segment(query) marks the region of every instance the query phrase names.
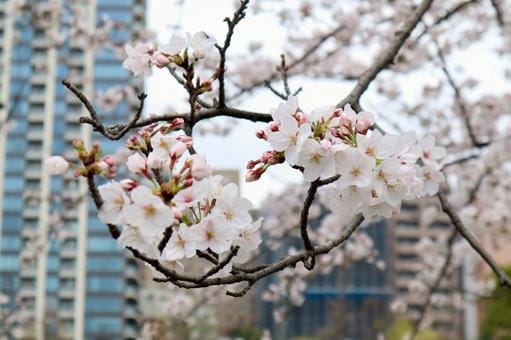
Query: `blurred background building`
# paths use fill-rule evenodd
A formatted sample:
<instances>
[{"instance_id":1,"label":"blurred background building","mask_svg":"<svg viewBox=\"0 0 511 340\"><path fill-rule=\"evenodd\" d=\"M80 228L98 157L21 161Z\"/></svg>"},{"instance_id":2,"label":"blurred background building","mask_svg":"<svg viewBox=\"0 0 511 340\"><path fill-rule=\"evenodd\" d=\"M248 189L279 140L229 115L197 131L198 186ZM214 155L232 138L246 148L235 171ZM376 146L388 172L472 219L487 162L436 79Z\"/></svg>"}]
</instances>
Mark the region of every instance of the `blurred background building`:
<instances>
[{"instance_id":1,"label":"blurred background building","mask_svg":"<svg viewBox=\"0 0 511 340\"><path fill-rule=\"evenodd\" d=\"M85 195L87 188L70 174L63 177L49 177L44 168L44 160L52 154L63 154L70 159L77 159L70 141L79 137L91 143L90 127L79 125L78 118L85 113L82 104L59 83L65 77L71 77L73 83L91 97L96 91L130 83L141 89L143 85L140 81L136 83L122 67L117 55L110 48L95 52L90 45L73 39L58 45L54 43L43 27L34 26L28 10L27 17L16 20L7 10L15 1L0 1L1 74L0 93L1 110L0 122L9 116L12 128L0 132L0 291L11 298L12 307L27 317L29 321L23 326L27 338L50 339L115 339L136 337L137 296L138 292L137 264L120 249L96 216L95 208ZM83 7L87 28L93 31L98 20L105 15L113 20L127 23L114 30L112 39L120 44L130 40L135 32L143 28L145 23L145 0L96 0L71 4ZM125 120L133 111L127 104L122 104L105 119L116 122ZM59 18L54 18L50 2L40 1L37 6L48 5L47 20L50 25L58 25ZM105 153L113 153L118 146L114 143L101 142ZM75 192L78 197L68 198L61 194Z\"/></svg>"},{"instance_id":2,"label":"blurred background building","mask_svg":"<svg viewBox=\"0 0 511 340\"><path fill-rule=\"evenodd\" d=\"M375 339L379 334L383 334L394 321L393 313L390 309L391 302L397 297L408 305L406 316L417 319L425 303L425 296L414 290L413 281L424 269L418 244L421 239L428 238L436 239L447 236L451 229L446 216L437 209L427 209L438 202L431 199L404 203L402 211L389 220L372 223L367 227L366 232L371 238L378 253L378 258L387 264L384 270L378 269L374 263L368 263L365 259L352 262L333 270L330 274L317 276L309 280L305 294L305 302L300 306L291 308L282 323L275 322L272 314L277 305L257 300L260 316L261 328L270 330L276 339L298 338L302 336L318 339L346 338L351 339ZM429 306L427 317L427 328L454 339L464 339L464 311L451 300L444 304ZM446 275L435 293L442 294L462 291L462 272L456 271ZM273 253L269 258L274 260L281 254ZM468 323L478 322L471 314ZM269 278L263 286L267 286L275 278ZM423 214L434 214L426 219Z\"/></svg>"}]
</instances>

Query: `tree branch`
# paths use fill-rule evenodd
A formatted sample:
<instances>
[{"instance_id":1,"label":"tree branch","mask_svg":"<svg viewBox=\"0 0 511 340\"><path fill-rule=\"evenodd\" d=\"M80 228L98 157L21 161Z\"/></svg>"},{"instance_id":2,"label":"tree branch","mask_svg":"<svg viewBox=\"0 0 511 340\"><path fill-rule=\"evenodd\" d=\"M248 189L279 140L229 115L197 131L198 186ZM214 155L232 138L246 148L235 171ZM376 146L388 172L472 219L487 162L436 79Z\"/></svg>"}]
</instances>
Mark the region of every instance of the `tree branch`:
<instances>
[{"instance_id":1,"label":"tree branch","mask_svg":"<svg viewBox=\"0 0 511 340\"><path fill-rule=\"evenodd\" d=\"M387 68L391 64L401 48L416 26L423 16L431 6L433 0L423 0L411 16L395 34L394 38L388 47L382 49L378 54L373 64L368 70L364 72L357 82L356 86L352 90L347 97L337 104L337 107L344 107L344 105L350 103L356 111L362 111L359 102L362 95L367 89L369 85L383 69Z\"/></svg>"},{"instance_id":2,"label":"tree branch","mask_svg":"<svg viewBox=\"0 0 511 340\"><path fill-rule=\"evenodd\" d=\"M438 57L441 64L441 68L448 81L448 83L452 89L454 93L456 103L459 108L463 121L468 133L470 141L474 147L480 148L488 145L489 142L482 143L478 141L475 133L472 127L469 116L469 111L466 106L461 91L460 87L457 85L448 68L446 60L440 46L433 36L433 42L436 47Z\"/></svg>"},{"instance_id":3,"label":"tree branch","mask_svg":"<svg viewBox=\"0 0 511 340\"><path fill-rule=\"evenodd\" d=\"M245 12L248 6L249 0L241 0L240 5L237 11L233 15L232 19L228 18L223 19L228 24L228 29L224 43L222 47L216 45L220 55L220 60L219 67L217 72L218 76L219 86L218 107L222 108L226 107L225 86L225 75L226 69L225 65L226 61L226 53L231 43L232 38L236 25L244 18L246 14Z\"/></svg>"},{"instance_id":4,"label":"tree branch","mask_svg":"<svg viewBox=\"0 0 511 340\"><path fill-rule=\"evenodd\" d=\"M60 82L79 99L85 107L89 113L90 117L80 117L80 123L84 123L92 125L95 129L110 140L119 140L130 130L136 125L142 113L145 100L147 96L144 92L138 96L139 102L139 106L136 112L127 125L116 125L105 127L101 122L93 105L83 92L73 85L66 79L64 79Z\"/></svg>"},{"instance_id":5,"label":"tree branch","mask_svg":"<svg viewBox=\"0 0 511 340\"><path fill-rule=\"evenodd\" d=\"M483 259L491 268L497 276L500 285L505 286L511 288L511 279L507 275L498 265L491 255L485 250L479 242L462 222L458 214L454 210L454 209L448 201L446 196L444 192L439 192L437 195L440 201L443 210L449 217L451 221L454 226L458 231L462 237L466 239L471 246Z\"/></svg>"}]
</instances>

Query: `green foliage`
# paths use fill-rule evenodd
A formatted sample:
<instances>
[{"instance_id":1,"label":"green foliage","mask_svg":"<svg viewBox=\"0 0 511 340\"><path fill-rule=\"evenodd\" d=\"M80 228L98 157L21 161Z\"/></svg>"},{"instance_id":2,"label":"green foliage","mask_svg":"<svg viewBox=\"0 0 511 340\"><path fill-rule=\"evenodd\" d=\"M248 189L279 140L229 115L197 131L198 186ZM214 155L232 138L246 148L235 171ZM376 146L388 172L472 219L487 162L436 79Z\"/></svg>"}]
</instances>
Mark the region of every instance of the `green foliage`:
<instances>
[{"instance_id":1,"label":"green foliage","mask_svg":"<svg viewBox=\"0 0 511 340\"><path fill-rule=\"evenodd\" d=\"M258 340L260 339L262 335L262 331L259 329L255 327L249 326L243 326L229 331L229 336L233 338L247 340Z\"/></svg>"},{"instance_id":2,"label":"green foliage","mask_svg":"<svg viewBox=\"0 0 511 340\"><path fill-rule=\"evenodd\" d=\"M389 330L385 334L387 340L399 340L406 339L406 335L411 333L413 326L412 322L405 318L398 318L393 324ZM440 334L433 330L427 329L419 331L415 339L416 340L441 340L442 338Z\"/></svg>"},{"instance_id":3,"label":"green foliage","mask_svg":"<svg viewBox=\"0 0 511 340\"><path fill-rule=\"evenodd\" d=\"M499 285L496 277L494 278L497 284L488 302L484 305L483 310L484 314L482 319L483 319L481 330L481 338L485 340L511 340L511 290L507 287L501 286ZM504 268L504 271L511 276L511 266Z\"/></svg>"}]
</instances>

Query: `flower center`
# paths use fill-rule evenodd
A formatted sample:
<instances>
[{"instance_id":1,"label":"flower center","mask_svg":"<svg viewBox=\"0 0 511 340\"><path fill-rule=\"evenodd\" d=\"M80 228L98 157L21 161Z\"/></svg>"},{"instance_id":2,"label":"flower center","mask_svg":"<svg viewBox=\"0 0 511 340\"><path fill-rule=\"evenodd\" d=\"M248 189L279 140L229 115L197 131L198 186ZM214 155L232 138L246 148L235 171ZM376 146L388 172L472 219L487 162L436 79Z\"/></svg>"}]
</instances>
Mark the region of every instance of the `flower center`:
<instances>
[{"instance_id":1,"label":"flower center","mask_svg":"<svg viewBox=\"0 0 511 340\"><path fill-rule=\"evenodd\" d=\"M224 213L224 214L227 220L231 220L233 219L235 214L234 213L233 211L227 211L225 212Z\"/></svg>"},{"instance_id":2,"label":"flower center","mask_svg":"<svg viewBox=\"0 0 511 340\"><path fill-rule=\"evenodd\" d=\"M120 196L116 197L113 201L114 205L118 208L121 209L124 204L124 198L123 200L122 196Z\"/></svg>"},{"instance_id":3,"label":"flower center","mask_svg":"<svg viewBox=\"0 0 511 340\"><path fill-rule=\"evenodd\" d=\"M215 235L213 231L208 230L207 232L206 230L206 236L207 240L211 240L213 239Z\"/></svg>"},{"instance_id":4,"label":"flower center","mask_svg":"<svg viewBox=\"0 0 511 340\"><path fill-rule=\"evenodd\" d=\"M148 205L144 207L146 217L153 217L156 213L157 210L156 209L153 205Z\"/></svg>"},{"instance_id":5,"label":"flower center","mask_svg":"<svg viewBox=\"0 0 511 340\"><path fill-rule=\"evenodd\" d=\"M359 167L356 167L352 168L352 169L350 173L353 177L358 177L361 173L361 172Z\"/></svg>"}]
</instances>

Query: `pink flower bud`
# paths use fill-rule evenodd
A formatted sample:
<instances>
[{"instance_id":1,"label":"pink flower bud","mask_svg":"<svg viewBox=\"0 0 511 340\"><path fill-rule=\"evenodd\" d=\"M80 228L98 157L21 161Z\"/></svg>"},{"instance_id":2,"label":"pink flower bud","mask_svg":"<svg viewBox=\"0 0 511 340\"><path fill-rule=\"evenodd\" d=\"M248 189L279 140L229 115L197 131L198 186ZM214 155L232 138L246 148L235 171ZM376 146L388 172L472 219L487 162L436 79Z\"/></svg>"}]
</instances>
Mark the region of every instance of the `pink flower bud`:
<instances>
[{"instance_id":1,"label":"pink flower bud","mask_svg":"<svg viewBox=\"0 0 511 340\"><path fill-rule=\"evenodd\" d=\"M106 162L102 161L100 161L96 163L98 167L98 168L100 171L104 171L108 170L109 166Z\"/></svg>"},{"instance_id":2,"label":"pink flower bud","mask_svg":"<svg viewBox=\"0 0 511 340\"><path fill-rule=\"evenodd\" d=\"M368 118L360 118L362 119L358 119L356 125L356 131L361 134L366 134L368 130L373 124Z\"/></svg>"},{"instance_id":3,"label":"pink flower bud","mask_svg":"<svg viewBox=\"0 0 511 340\"><path fill-rule=\"evenodd\" d=\"M137 135L133 135L129 137L126 144L126 147L131 150L136 150L140 148L141 144L138 136Z\"/></svg>"},{"instance_id":4,"label":"pink flower bud","mask_svg":"<svg viewBox=\"0 0 511 340\"><path fill-rule=\"evenodd\" d=\"M147 168L146 159L145 157L138 153L134 153L133 155L129 156L126 163L129 170L134 173L138 174L142 174L146 172L147 172Z\"/></svg>"},{"instance_id":5,"label":"pink flower bud","mask_svg":"<svg viewBox=\"0 0 511 340\"><path fill-rule=\"evenodd\" d=\"M174 218L179 219L181 219L183 215L182 216L182 211L176 207L175 206L170 209L172 209Z\"/></svg>"},{"instance_id":6,"label":"pink flower bud","mask_svg":"<svg viewBox=\"0 0 511 340\"><path fill-rule=\"evenodd\" d=\"M181 135L181 136L176 137L176 140L185 144L186 144L187 148L190 148L193 144L193 138L190 136Z\"/></svg>"},{"instance_id":7,"label":"pink flower bud","mask_svg":"<svg viewBox=\"0 0 511 340\"><path fill-rule=\"evenodd\" d=\"M189 161L191 161L191 174L194 179L199 180L200 180L212 174L212 170L207 163L205 157L201 155L196 154L189 157Z\"/></svg>"},{"instance_id":8,"label":"pink flower bud","mask_svg":"<svg viewBox=\"0 0 511 340\"><path fill-rule=\"evenodd\" d=\"M168 57L162 54L158 54L157 56L153 58L153 62L158 68L162 68L168 66L166 65L170 64L170 61Z\"/></svg>"},{"instance_id":9,"label":"pink flower bud","mask_svg":"<svg viewBox=\"0 0 511 340\"><path fill-rule=\"evenodd\" d=\"M120 181L122 188L128 191L130 191L137 187L139 184L139 183L131 179L124 179Z\"/></svg>"},{"instance_id":10,"label":"pink flower bud","mask_svg":"<svg viewBox=\"0 0 511 340\"><path fill-rule=\"evenodd\" d=\"M261 176L264 171L264 167L260 167L256 169L249 170L245 176L245 180L246 182L250 182L258 180Z\"/></svg>"},{"instance_id":11,"label":"pink flower bud","mask_svg":"<svg viewBox=\"0 0 511 340\"><path fill-rule=\"evenodd\" d=\"M101 160L110 166L114 166L116 165L116 161L113 156L109 155L103 156Z\"/></svg>"},{"instance_id":12,"label":"pink flower bud","mask_svg":"<svg viewBox=\"0 0 511 340\"><path fill-rule=\"evenodd\" d=\"M51 175L62 175L68 170L69 166L69 164L63 157L59 156L50 156L45 162L46 167L46 171Z\"/></svg>"},{"instance_id":13,"label":"pink flower bud","mask_svg":"<svg viewBox=\"0 0 511 340\"><path fill-rule=\"evenodd\" d=\"M279 131L280 127L280 126L279 122L273 121L269 123L269 127L272 132L276 132Z\"/></svg>"},{"instance_id":14,"label":"pink flower bud","mask_svg":"<svg viewBox=\"0 0 511 340\"><path fill-rule=\"evenodd\" d=\"M265 131L261 129L256 132L256 137L260 139L267 140L267 135Z\"/></svg>"},{"instance_id":15,"label":"pink flower bud","mask_svg":"<svg viewBox=\"0 0 511 340\"><path fill-rule=\"evenodd\" d=\"M259 159L257 160L252 160L248 161L246 168L249 169L250 169L254 168L257 164L261 163L261 160Z\"/></svg>"},{"instance_id":16,"label":"pink flower bud","mask_svg":"<svg viewBox=\"0 0 511 340\"><path fill-rule=\"evenodd\" d=\"M184 126L184 119L182 118L175 118L171 123L172 127L174 128L178 128Z\"/></svg>"},{"instance_id":17,"label":"pink flower bud","mask_svg":"<svg viewBox=\"0 0 511 340\"><path fill-rule=\"evenodd\" d=\"M171 147L170 151L170 155L172 159L176 159L182 156L182 155L188 148L186 144L182 142L178 141Z\"/></svg>"},{"instance_id":18,"label":"pink flower bud","mask_svg":"<svg viewBox=\"0 0 511 340\"><path fill-rule=\"evenodd\" d=\"M184 180L183 183L185 187L189 187L193 184L193 180L192 178L188 178Z\"/></svg>"}]
</instances>

